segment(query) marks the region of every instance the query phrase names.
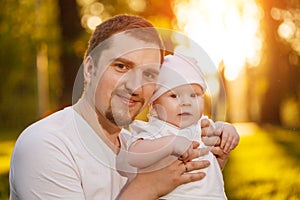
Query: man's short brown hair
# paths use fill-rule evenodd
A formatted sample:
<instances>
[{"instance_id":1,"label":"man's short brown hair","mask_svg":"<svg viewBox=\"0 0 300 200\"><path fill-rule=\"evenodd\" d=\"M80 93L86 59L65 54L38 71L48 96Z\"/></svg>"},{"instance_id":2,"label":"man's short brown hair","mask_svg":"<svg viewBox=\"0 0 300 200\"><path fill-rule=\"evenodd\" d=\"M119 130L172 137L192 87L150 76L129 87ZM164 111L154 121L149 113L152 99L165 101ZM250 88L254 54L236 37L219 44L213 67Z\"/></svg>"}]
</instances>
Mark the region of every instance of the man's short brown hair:
<instances>
[{"instance_id":1,"label":"man's short brown hair","mask_svg":"<svg viewBox=\"0 0 300 200\"><path fill-rule=\"evenodd\" d=\"M85 54L85 57L91 53L98 45L113 35L121 32L125 32L131 30L129 34L138 39L147 42L157 44L161 51L161 56L162 62L164 56L163 45L160 37L157 31L150 22L143 18L138 16L121 14L123 15L118 15L110 18L97 26L89 42L88 48ZM133 31L132 29L137 29L137 31Z\"/></svg>"}]
</instances>

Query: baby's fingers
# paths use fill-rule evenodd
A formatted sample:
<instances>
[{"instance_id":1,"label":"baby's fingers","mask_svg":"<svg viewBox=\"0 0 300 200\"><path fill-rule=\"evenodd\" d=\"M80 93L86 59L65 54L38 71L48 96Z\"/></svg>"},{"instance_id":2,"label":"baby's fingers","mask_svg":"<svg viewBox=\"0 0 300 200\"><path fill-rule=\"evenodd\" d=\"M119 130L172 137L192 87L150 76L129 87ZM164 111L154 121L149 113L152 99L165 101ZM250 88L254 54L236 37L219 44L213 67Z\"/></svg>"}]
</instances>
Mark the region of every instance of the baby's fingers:
<instances>
[{"instance_id":1,"label":"baby's fingers","mask_svg":"<svg viewBox=\"0 0 300 200\"><path fill-rule=\"evenodd\" d=\"M221 145L221 147L223 150L224 152L228 153L232 150L238 145L239 141L239 137L231 136L229 136L226 140L226 142L223 148L222 147Z\"/></svg>"},{"instance_id":2,"label":"baby's fingers","mask_svg":"<svg viewBox=\"0 0 300 200\"><path fill-rule=\"evenodd\" d=\"M189 155L187 152L185 152L177 158L179 159L179 160L184 162L188 161Z\"/></svg>"},{"instance_id":3,"label":"baby's fingers","mask_svg":"<svg viewBox=\"0 0 300 200\"><path fill-rule=\"evenodd\" d=\"M220 137L218 136L213 136L209 137L206 136L202 137L202 139L203 143L207 146L215 146L220 144Z\"/></svg>"},{"instance_id":4,"label":"baby's fingers","mask_svg":"<svg viewBox=\"0 0 300 200\"><path fill-rule=\"evenodd\" d=\"M190 157L193 159L196 158L206 155L207 155L210 150L210 148L197 148L199 149L194 149Z\"/></svg>"}]
</instances>

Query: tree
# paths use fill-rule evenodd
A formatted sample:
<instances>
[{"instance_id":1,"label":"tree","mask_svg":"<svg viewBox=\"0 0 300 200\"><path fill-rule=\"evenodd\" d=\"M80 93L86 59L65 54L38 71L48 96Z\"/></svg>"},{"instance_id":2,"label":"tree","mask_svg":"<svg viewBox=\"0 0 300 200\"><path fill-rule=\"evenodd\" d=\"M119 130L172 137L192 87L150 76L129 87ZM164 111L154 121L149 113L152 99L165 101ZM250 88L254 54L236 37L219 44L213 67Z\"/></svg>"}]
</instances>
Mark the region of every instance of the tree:
<instances>
[{"instance_id":1,"label":"tree","mask_svg":"<svg viewBox=\"0 0 300 200\"><path fill-rule=\"evenodd\" d=\"M79 52L76 50L78 49L77 44L79 44L81 37L84 32L84 30L81 26L80 20L80 16L77 5L76 0L58 0L59 4L59 23L61 27L61 35L62 39L61 44L61 48L62 52L60 58L61 71L62 89L60 99L60 103L62 107L66 106L71 104L73 87L77 72L82 62L83 52L79 50Z\"/></svg>"},{"instance_id":2,"label":"tree","mask_svg":"<svg viewBox=\"0 0 300 200\"><path fill-rule=\"evenodd\" d=\"M281 108L282 104L284 100L291 97L299 100L298 94L299 82L298 75L299 77L299 68L292 67L289 61L289 57L293 51L290 46L279 37L277 30L281 22L274 20L271 16L271 9L275 7L283 10L287 9L292 5L292 1L274 1L270 2L268 1L263 3L265 18L266 38L264 61L264 66L266 70L267 87L261 104L261 122L282 125Z\"/></svg>"},{"instance_id":3,"label":"tree","mask_svg":"<svg viewBox=\"0 0 300 200\"><path fill-rule=\"evenodd\" d=\"M0 55L1 63L0 72L2 75L2 80L0 86L0 127L4 129L13 128L22 128L40 117L38 111L37 72L37 55L41 46L45 46L48 50L44 56L49 64L48 73L51 84L45 89L50 91L50 104L48 109L55 104L56 93L54 89L59 82L57 78L58 72L58 67L56 59L58 53L57 46L59 38L58 29L56 22L56 4L51 0L33 0L21 1L14 0L2 2L0 16L0 40L1 48Z\"/></svg>"}]
</instances>

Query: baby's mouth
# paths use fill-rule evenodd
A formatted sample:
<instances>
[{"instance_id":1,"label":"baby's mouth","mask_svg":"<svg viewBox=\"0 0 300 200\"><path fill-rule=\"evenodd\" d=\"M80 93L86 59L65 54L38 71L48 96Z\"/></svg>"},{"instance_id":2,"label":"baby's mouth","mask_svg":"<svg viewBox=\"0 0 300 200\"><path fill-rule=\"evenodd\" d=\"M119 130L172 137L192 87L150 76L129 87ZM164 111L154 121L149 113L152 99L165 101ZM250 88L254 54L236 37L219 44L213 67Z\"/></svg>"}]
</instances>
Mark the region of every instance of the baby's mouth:
<instances>
[{"instance_id":1,"label":"baby's mouth","mask_svg":"<svg viewBox=\"0 0 300 200\"><path fill-rule=\"evenodd\" d=\"M181 116L191 116L191 114L187 112L184 112L177 115Z\"/></svg>"}]
</instances>

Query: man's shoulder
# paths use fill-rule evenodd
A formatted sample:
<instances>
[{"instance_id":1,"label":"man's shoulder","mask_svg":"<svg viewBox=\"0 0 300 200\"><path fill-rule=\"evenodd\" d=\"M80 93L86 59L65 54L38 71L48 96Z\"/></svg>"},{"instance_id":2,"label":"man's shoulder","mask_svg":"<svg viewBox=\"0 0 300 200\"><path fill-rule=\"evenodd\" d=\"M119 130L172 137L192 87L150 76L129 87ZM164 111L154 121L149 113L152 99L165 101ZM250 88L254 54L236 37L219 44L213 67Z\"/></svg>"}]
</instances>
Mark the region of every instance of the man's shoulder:
<instances>
[{"instance_id":1,"label":"man's shoulder","mask_svg":"<svg viewBox=\"0 0 300 200\"><path fill-rule=\"evenodd\" d=\"M28 126L20 135L17 141L17 142L21 140L23 141L27 141L31 143L34 143L30 141L36 141L41 142L45 140L48 140L53 139L56 137L62 137L66 134L61 134L64 132L73 130L72 129L72 121L74 117L72 116L74 113L73 109L69 107L66 108L58 111L57 111L46 117L41 119L38 121Z\"/></svg>"}]
</instances>

